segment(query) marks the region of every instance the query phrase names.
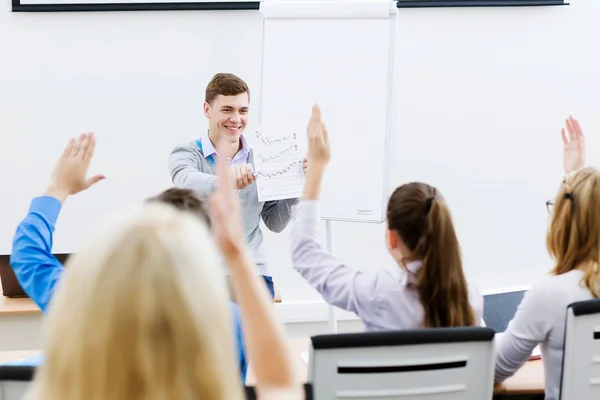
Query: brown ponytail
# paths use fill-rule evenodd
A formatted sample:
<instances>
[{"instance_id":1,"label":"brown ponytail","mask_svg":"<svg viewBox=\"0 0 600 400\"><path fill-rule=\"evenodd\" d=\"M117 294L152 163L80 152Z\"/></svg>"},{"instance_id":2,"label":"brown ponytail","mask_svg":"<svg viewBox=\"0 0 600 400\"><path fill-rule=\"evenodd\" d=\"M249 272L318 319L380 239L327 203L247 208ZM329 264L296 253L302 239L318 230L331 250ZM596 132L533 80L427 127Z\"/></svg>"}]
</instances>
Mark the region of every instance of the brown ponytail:
<instances>
[{"instance_id":1,"label":"brown ponytail","mask_svg":"<svg viewBox=\"0 0 600 400\"><path fill-rule=\"evenodd\" d=\"M600 297L600 292L598 287L600 274L598 270L600 251L600 171L593 168L585 168L565 178L556 197L546 240L548 250L556 263L552 273L556 275L563 274L580 267L585 270L583 282L595 298Z\"/></svg>"},{"instance_id":2,"label":"brown ponytail","mask_svg":"<svg viewBox=\"0 0 600 400\"><path fill-rule=\"evenodd\" d=\"M463 271L459 245L449 209L441 196L436 189L423 183L409 183L398 188L392 195L388 203L387 216L389 229L395 232L412 252L412 257L405 262L420 260L422 264L416 274L417 287L424 312L424 327L451 327L475 325L475 315L469 303L467 283Z\"/></svg>"}]
</instances>

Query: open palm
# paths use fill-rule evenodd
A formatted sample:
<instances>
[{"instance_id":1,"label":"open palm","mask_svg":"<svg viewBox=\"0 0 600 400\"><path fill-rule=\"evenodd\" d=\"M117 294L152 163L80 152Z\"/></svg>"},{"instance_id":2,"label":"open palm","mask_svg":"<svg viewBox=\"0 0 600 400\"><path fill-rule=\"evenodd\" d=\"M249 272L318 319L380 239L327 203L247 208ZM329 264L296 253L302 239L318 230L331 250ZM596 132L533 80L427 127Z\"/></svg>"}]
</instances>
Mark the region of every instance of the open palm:
<instances>
[{"instance_id":1,"label":"open palm","mask_svg":"<svg viewBox=\"0 0 600 400\"><path fill-rule=\"evenodd\" d=\"M563 127L561 133L564 146L563 155L563 165L565 173L567 174L585 167L585 146L583 133L577 120L570 116L566 121L567 133Z\"/></svg>"}]
</instances>

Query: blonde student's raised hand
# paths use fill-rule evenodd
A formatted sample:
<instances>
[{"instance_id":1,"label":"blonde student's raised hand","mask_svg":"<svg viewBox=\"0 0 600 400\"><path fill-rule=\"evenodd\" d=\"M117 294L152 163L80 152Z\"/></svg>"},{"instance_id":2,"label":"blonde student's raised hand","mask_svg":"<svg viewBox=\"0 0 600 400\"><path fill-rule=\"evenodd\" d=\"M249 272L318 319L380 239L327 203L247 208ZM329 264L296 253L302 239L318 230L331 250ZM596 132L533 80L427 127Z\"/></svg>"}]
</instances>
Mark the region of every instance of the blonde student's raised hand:
<instances>
[{"instance_id":1,"label":"blonde student's raised hand","mask_svg":"<svg viewBox=\"0 0 600 400\"><path fill-rule=\"evenodd\" d=\"M312 169L324 169L330 159L330 147L327 129L322 120L321 110L318 105L313 105L312 114L307 127L308 145L308 155L307 160Z\"/></svg>"},{"instance_id":2,"label":"blonde student's raised hand","mask_svg":"<svg viewBox=\"0 0 600 400\"><path fill-rule=\"evenodd\" d=\"M565 173L567 174L585 167L585 161L586 153L583 133L578 121L571 116L566 121L566 125L567 131L562 127L561 134L564 146L563 157L563 165Z\"/></svg>"},{"instance_id":3,"label":"blonde student's raised hand","mask_svg":"<svg viewBox=\"0 0 600 400\"><path fill-rule=\"evenodd\" d=\"M235 192L237 185L237 179L231 174L231 170L225 157L217 157L217 188L210 198L210 209L213 229L217 243L226 258L235 257L244 253L245 247L245 237L243 228L240 203L238 197ZM225 154L224 147L225 143L217 143L218 152Z\"/></svg>"},{"instance_id":4,"label":"blonde student's raised hand","mask_svg":"<svg viewBox=\"0 0 600 400\"><path fill-rule=\"evenodd\" d=\"M106 178L102 175L96 175L91 177L87 177L89 167L95 151L96 139L92 132L81 134L77 139L71 138L69 141L53 170L50 183L44 195L55 197L63 203L69 195L72 195L87 189L101 180Z\"/></svg>"}]
</instances>

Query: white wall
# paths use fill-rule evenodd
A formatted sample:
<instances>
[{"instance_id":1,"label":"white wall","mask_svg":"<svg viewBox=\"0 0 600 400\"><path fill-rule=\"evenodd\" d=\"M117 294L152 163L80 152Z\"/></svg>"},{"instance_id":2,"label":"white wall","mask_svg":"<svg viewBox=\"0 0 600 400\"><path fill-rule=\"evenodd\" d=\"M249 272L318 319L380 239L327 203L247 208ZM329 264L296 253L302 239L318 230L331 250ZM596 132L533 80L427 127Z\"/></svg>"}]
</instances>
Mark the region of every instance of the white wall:
<instances>
[{"instance_id":1,"label":"white wall","mask_svg":"<svg viewBox=\"0 0 600 400\"><path fill-rule=\"evenodd\" d=\"M450 202L463 247L467 276L482 287L532 283L552 266L543 246L547 215L544 202L553 195L561 179L560 124L570 111L581 120L586 132L591 163L598 158L598 98L600 61L593 40L600 36L600 2L596 0L573 0L571 7L399 9L396 64L397 137L394 142L392 184L419 179L438 186ZM261 17L257 12L20 13L11 13L7 0L0 7L0 183L5 195L0 202L0 251L8 254L14 229L26 211L30 198L42 191L53 163L68 136L93 129L100 139L93 170L107 174L108 180L89 192L71 199L60 218L54 251L75 251L90 229L113 210L140 201L170 185L165 161L175 143L195 138L207 126L201 111L204 85L216 71L232 71L245 78L257 96L260 74ZM383 245L384 225L338 224L336 243L338 255L360 269L393 268ZM275 278L286 302L319 300L318 296L291 270L287 231L279 235L265 234ZM282 89L282 98L294 95Z\"/></svg>"}]
</instances>

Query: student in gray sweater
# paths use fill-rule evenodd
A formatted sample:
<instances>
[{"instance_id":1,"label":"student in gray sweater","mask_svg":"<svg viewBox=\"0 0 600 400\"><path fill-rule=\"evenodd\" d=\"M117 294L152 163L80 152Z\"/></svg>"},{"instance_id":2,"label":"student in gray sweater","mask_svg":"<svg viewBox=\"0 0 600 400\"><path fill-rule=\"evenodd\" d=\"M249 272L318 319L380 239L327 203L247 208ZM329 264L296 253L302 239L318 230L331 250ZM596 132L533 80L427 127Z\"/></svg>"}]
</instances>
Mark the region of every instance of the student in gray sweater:
<instances>
[{"instance_id":1,"label":"student in gray sweater","mask_svg":"<svg viewBox=\"0 0 600 400\"><path fill-rule=\"evenodd\" d=\"M267 254L262 244L263 236L259 226L261 217L270 231L280 233L291 220L291 207L297 203L299 199L259 202L255 180L253 151L250 143L244 138L243 133L247 124L250 96L247 84L235 75L227 73L217 73L207 85L205 96L204 112L209 122L209 131L197 140L180 144L173 149L169 157L169 168L172 180L175 186L194 190L203 200L215 191L217 181L215 160L217 156L215 145L221 141L226 141L229 146L227 154L219 154L229 159L232 174L235 178L242 209L246 239L258 269L258 273L262 275L272 296L274 296L273 280L269 271Z\"/></svg>"}]
</instances>

